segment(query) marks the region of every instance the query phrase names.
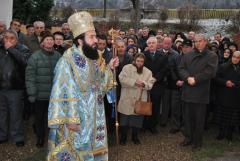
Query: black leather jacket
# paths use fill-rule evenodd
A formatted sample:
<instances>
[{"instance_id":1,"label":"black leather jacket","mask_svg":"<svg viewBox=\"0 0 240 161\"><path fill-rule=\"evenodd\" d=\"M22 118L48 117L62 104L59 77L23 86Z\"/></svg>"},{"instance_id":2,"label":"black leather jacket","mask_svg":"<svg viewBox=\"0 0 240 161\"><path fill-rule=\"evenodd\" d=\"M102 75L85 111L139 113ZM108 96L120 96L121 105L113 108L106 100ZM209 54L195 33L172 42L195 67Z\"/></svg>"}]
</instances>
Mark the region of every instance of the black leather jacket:
<instances>
[{"instance_id":1,"label":"black leather jacket","mask_svg":"<svg viewBox=\"0 0 240 161\"><path fill-rule=\"evenodd\" d=\"M8 49L5 49L3 45L4 44L0 44L0 90L13 90L24 89L24 82L25 82L24 78L25 74L25 68L27 64L27 60L30 55L30 53L27 47L19 44L15 46Z\"/></svg>"}]
</instances>

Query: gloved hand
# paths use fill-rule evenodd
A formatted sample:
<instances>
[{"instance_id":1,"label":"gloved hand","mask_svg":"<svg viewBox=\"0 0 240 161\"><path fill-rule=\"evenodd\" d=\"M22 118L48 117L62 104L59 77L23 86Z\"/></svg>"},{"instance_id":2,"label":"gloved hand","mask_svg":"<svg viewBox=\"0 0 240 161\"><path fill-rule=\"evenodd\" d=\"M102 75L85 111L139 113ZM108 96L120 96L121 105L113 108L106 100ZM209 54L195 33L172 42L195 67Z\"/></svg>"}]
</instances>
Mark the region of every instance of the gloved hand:
<instances>
[{"instance_id":1,"label":"gloved hand","mask_svg":"<svg viewBox=\"0 0 240 161\"><path fill-rule=\"evenodd\" d=\"M36 97L32 96L29 96L28 99L30 103L34 103L36 101Z\"/></svg>"}]
</instances>

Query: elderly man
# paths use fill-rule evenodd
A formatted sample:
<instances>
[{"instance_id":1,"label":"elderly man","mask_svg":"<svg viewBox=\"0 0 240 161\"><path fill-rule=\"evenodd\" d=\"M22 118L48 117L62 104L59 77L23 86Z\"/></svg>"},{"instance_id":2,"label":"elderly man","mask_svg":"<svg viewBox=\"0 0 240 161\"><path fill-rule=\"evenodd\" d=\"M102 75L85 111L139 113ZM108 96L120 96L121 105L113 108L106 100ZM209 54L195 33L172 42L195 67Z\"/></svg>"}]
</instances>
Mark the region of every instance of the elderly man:
<instances>
[{"instance_id":1,"label":"elderly man","mask_svg":"<svg viewBox=\"0 0 240 161\"><path fill-rule=\"evenodd\" d=\"M145 59L145 65L148 69L152 71L153 76L156 80L156 82L150 92L151 99L153 104L153 112L152 116L148 117L145 117L144 124L144 128L147 129L154 134L158 133L156 126L157 126L160 113L160 110L161 98L163 94L164 90L164 78L166 74L167 70L167 57L161 54L157 49L157 38L155 37L151 37L147 40L148 50L144 54L146 58Z\"/></svg>"},{"instance_id":2,"label":"elderly man","mask_svg":"<svg viewBox=\"0 0 240 161\"><path fill-rule=\"evenodd\" d=\"M204 128L204 124L206 111L206 106L209 102L210 86L210 81L215 75L217 70L218 58L216 54L209 51L207 47L207 40L203 34L195 35L195 49L191 52L187 54L183 57L179 66L179 73L184 83L182 90L182 99L184 102L185 129L185 135L186 133L185 140L180 144L183 146L187 146L192 144L192 149L199 149L202 144L202 137Z\"/></svg>"},{"instance_id":3,"label":"elderly man","mask_svg":"<svg viewBox=\"0 0 240 161\"><path fill-rule=\"evenodd\" d=\"M48 160L51 161L55 160L58 161L66 160L83 161L99 161L108 160L108 151L106 129L105 116L103 98L105 94L112 86L112 71L118 64L118 58L112 59L107 67L104 63L102 65L98 64L99 55L96 49L97 39L92 16L87 12L78 12L69 17L68 22L74 37L74 44L71 48L67 50L59 61L55 69L55 74L48 112L48 124L50 129L49 142L49 147Z\"/></svg>"},{"instance_id":4,"label":"elderly man","mask_svg":"<svg viewBox=\"0 0 240 161\"><path fill-rule=\"evenodd\" d=\"M147 93L149 89L150 91L152 87L155 80L152 76L152 72L144 66L144 62L145 56L142 54L137 54L134 59L134 62L125 66L119 76L119 77L122 87L121 97L119 102L118 109L119 113L120 111L120 117L121 135L120 144L125 145L127 140L127 132L129 127L132 128L132 140L134 144L140 144L140 141L138 137L139 130L142 126L143 121L144 117L140 115L135 114L134 111L134 105L137 100L142 96L141 100L146 101L147 101ZM141 91L143 91L142 93L141 95Z\"/></svg>"},{"instance_id":5,"label":"elderly man","mask_svg":"<svg viewBox=\"0 0 240 161\"><path fill-rule=\"evenodd\" d=\"M117 102L119 101L121 93L121 84L118 77L122 70L125 65L130 64L131 64L133 60L132 56L129 55L126 51L126 45L124 41L125 40L118 40L116 44L117 50L117 56L119 59L119 65L116 69L117 81L118 84L117 89Z\"/></svg>"},{"instance_id":6,"label":"elderly man","mask_svg":"<svg viewBox=\"0 0 240 161\"><path fill-rule=\"evenodd\" d=\"M9 126L10 135L13 140L16 144L17 148L18 147L24 146L24 127L22 115L23 113L23 105L22 101L24 85L24 73L27 62L27 58L28 58L30 54L28 49L24 46L18 43L18 37L16 32L12 30L8 30L4 32L3 42L0 46L0 105L0 144L7 142L8 138L8 128Z\"/></svg>"},{"instance_id":7,"label":"elderly man","mask_svg":"<svg viewBox=\"0 0 240 161\"><path fill-rule=\"evenodd\" d=\"M62 26L62 32L64 35L64 40L73 40L73 35L72 34L68 23L63 23Z\"/></svg>"},{"instance_id":8,"label":"elderly man","mask_svg":"<svg viewBox=\"0 0 240 161\"><path fill-rule=\"evenodd\" d=\"M34 34L26 37L25 40L24 44L30 49L31 53L32 53L40 49L41 48L40 45L41 38L40 33L45 30L45 26L44 22L40 21L35 21L33 25L34 27Z\"/></svg>"}]
</instances>

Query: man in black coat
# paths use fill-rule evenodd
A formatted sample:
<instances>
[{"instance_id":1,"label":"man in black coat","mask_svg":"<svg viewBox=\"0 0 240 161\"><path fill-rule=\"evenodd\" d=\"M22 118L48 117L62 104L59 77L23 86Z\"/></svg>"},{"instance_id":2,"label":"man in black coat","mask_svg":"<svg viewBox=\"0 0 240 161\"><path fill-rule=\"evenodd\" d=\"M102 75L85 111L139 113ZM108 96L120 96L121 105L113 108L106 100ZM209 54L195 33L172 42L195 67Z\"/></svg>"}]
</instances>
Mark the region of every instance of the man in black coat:
<instances>
[{"instance_id":1,"label":"man in black coat","mask_svg":"<svg viewBox=\"0 0 240 161\"><path fill-rule=\"evenodd\" d=\"M156 80L155 85L154 83L153 87L150 92L151 100L153 104L152 107L152 116L148 117L145 117L144 124L144 128L149 130L153 133L157 133L156 126L157 125L160 114L160 110L161 98L164 91L164 78L166 74L167 70L167 65L168 61L166 56L162 55L158 50L157 52L157 41L156 37L151 37L147 40L148 50L149 51L144 52L145 58L145 67L152 71L153 76Z\"/></svg>"},{"instance_id":2,"label":"man in black coat","mask_svg":"<svg viewBox=\"0 0 240 161\"><path fill-rule=\"evenodd\" d=\"M8 30L4 32L3 43L4 44L0 44L0 144L8 141L8 126L9 128L10 136L16 144L17 147L21 147L24 146L24 127L22 115L23 113L23 104L22 100L24 87L25 87L24 78L25 68L27 64L27 60L30 55L30 53L26 46L22 45L18 43L18 36L16 31L12 30Z\"/></svg>"},{"instance_id":3,"label":"man in black coat","mask_svg":"<svg viewBox=\"0 0 240 161\"><path fill-rule=\"evenodd\" d=\"M214 78L217 70L218 58L216 54L209 51L206 46L207 44L207 40L203 34L200 34L195 36L195 49L190 53L184 56L183 57L179 66L179 73L184 83L182 91L182 100L184 101L185 133L185 140L180 144L183 146L192 145L193 149L199 149L202 144L202 137L204 128L204 124L206 111L206 106L209 102L210 86L210 79Z\"/></svg>"},{"instance_id":4,"label":"man in black coat","mask_svg":"<svg viewBox=\"0 0 240 161\"><path fill-rule=\"evenodd\" d=\"M180 54L176 51L172 49L172 39L169 37L165 37L163 41L163 47L164 48L160 49L160 53L168 58L167 63L168 61L168 70L165 81L166 87L164 93L163 101L162 106L161 121L161 125L166 125L167 123L170 111L175 112L176 112L178 116L177 117L181 114L178 112L180 108L181 103L180 102L180 95L179 88L177 85L177 81L181 80L180 79L178 72L178 66L180 59ZM180 121L175 117L176 113L172 118L171 122L173 126L171 130L170 131L171 133L175 133L179 131L180 129Z\"/></svg>"}]
</instances>

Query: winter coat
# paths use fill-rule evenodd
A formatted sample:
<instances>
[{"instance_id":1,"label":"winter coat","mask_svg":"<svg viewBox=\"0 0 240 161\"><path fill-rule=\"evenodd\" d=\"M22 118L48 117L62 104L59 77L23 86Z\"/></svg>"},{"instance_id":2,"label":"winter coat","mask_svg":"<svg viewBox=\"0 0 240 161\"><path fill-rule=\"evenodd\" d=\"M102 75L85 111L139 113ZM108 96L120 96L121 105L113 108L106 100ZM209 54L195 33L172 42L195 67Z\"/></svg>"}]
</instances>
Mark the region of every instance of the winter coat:
<instances>
[{"instance_id":1,"label":"winter coat","mask_svg":"<svg viewBox=\"0 0 240 161\"><path fill-rule=\"evenodd\" d=\"M25 78L27 90L29 97L30 102L35 102L35 100L49 100L51 90L52 86L53 76L53 72L56 64L61 56L61 54L56 51L50 52L45 51L47 50L41 49L32 54L28 61L28 64L26 70L26 74Z\"/></svg>"},{"instance_id":2,"label":"winter coat","mask_svg":"<svg viewBox=\"0 0 240 161\"><path fill-rule=\"evenodd\" d=\"M136 79L137 80L139 80L144 81L145 87L143 88L143 92L141 100L143 101L147 101L147 90L150 90L152 87L154 82L154 78L152 76L152 72L144 66L142 74L138 74L137 72L137 68L132 64L129 64L125 66L119 76L119 80L120 80L122 88L121 89L121 95L120 100L118 106L118 111L123 114L128 115L135 115L134 110L134 105L136 101L140 98L141 90L140 88L135 86Z\"/></svg>"},{"instance_id":3,"label":"winter coat","mask_svg":"<svg viewBox=\"0 0 240 161\"><path fill-rule=\"evenodd\" d=\"M200 53L198 50L194 49L193 51L187 54L182 57L181 62L179 66L179 74L181 78L185 81L182 90L182 100L186 102L195 103L207 104L209 103L210 91L210 83L211 79L215 77L217 69L218 61L218 56L214 53L208 50L209 49L205 49ZM190 77L194 77L196 82L196 84L192 86L188 85L187 78Z\"/></svg>"}]
</instances>

